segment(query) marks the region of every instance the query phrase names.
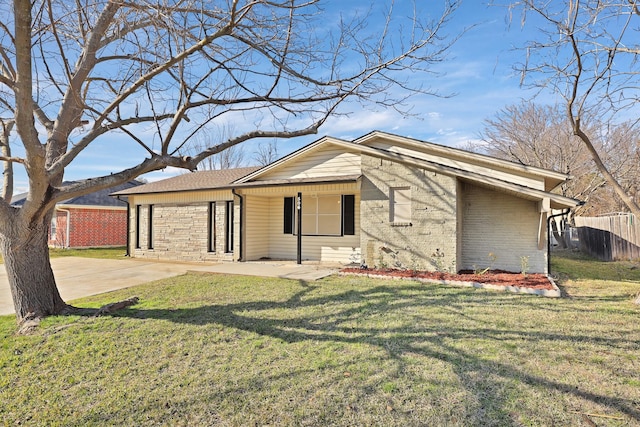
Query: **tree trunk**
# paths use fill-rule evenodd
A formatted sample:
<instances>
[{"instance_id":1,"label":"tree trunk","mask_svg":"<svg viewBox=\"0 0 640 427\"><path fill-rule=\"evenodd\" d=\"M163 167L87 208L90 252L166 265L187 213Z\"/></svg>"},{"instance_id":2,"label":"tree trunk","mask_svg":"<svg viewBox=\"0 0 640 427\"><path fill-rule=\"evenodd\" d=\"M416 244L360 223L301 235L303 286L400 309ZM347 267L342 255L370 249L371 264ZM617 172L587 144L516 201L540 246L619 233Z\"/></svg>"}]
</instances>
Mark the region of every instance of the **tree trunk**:
<instances>
[{"instance_id":1,"label":"tree trunk","mask_svg":"<svg viewBox=\"0 0 640 427\"><path fill-rule=\"evenodd\" d=\"M590 138L581 128L581 123L579 118L574 118L572 114L571 106L569 106L569 118L573 124L573 133L580 138L587 148L591 155L595 163L597 168L602 175L604 179L612 188L625 205L636 217L640 217L640 207L634 198L626 192L615 177L611 173L600 157L599 152L597 151Z\"/></svg>"},{"instance_id":2,"label":"tree trunk","mask_svg":"<svg viewBox=\"0 0 640 427\"><path fill-rule=\"evenodd\" d=\"M19 219L14 222L14 226L4 235L0 236L2 253L18 322L33 318L41 318L49 315L62 314L69 309L59 294L50 262L47 240L50 215L45 215L39 223L28 226L15 226L21 223Z\"/></svg>"}]
</instances>

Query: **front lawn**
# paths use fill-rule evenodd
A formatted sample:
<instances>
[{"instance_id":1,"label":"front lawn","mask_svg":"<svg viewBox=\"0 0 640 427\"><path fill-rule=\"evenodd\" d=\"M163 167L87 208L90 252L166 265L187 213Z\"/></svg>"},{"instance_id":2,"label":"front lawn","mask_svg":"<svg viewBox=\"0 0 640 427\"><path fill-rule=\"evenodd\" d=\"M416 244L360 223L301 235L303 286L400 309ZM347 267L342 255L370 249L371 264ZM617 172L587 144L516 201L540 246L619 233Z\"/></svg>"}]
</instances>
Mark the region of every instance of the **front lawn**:
<instances>
[{"instance_id":1,"label":"front lawn","mask_svg":"<svg viewBox=\"0 0 640 427\"><path fill-rule=\"evenodd\" d=\"M449 286L335 276L316 282L234 276L190 274L75 302L79 305L95 307L136 294L142 302L107 318L58 317L46 319L34 336L15 336L15 317L0 316L0 419L4 424L41 425L346 425L412 426L417 425L640 425L640 307L632 304L632 297L640 291L639 283L625 279L581 277L562 271L560 284L567 297L556 299Z\"/></svg>"},{"instance_id":2,"label":"front lawn","mask_svg":"<svg viewBox=\"0 0 640 427\"><path fill-rule=\"evenodd\" d=\"M49 253L51 258L58 257L67 257L71 256L91 258L112 259L124 259L126 252L126 247L95 248L74 249L56 248L50 248ZM3 259L0 254L0 264L3 264Z\"/></svg>"}]
</instances>

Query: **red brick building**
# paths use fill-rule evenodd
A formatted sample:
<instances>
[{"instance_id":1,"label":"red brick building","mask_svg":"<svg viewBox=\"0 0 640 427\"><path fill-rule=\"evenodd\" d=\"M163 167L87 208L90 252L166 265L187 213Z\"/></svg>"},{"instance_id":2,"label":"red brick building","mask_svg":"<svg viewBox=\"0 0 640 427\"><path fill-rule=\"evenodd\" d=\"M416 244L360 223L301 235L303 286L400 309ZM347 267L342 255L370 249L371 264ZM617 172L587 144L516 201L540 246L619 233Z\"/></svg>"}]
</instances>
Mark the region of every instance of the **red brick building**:
<instances>
[{"instance_id":1,"label":"red brick building","mask_svg":"<svg viewBox=\"0 0 640 427\"><path fill-rule=\"evenodd\" d=\"M132 181L122 185L70 199L57 204L52 219L49 236L49 245L53 247L72 248L102 247L127 246L127 222L128 204L124 201L109 195L114 192L123 190L142 184L136 181ZM25 199L18 195L13 201L12 205L21 205Z\"/></svg>"}]
</instances>

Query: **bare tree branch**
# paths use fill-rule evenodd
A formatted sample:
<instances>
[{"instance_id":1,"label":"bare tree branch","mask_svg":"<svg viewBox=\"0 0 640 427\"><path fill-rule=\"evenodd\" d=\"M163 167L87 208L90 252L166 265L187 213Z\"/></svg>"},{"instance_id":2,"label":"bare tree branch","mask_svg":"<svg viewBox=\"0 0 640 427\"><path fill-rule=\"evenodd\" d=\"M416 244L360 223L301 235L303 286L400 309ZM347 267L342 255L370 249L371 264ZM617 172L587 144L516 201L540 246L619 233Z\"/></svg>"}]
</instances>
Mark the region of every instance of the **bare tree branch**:
<instances>
[{"instance_id":1,"label":"bare tree branch","mask_svg":"<svg viewBox=\"0 0 640 427\"><path fill-rule=\"evenodd\" d=\"M433 15L411 16L403 1L385 9L390 16L380 21L347 10L337 25L324 14L321 0L210 0L135 1L129 0L13 0L13 7L2 8L8 15L0 21L0 121L14 124L1 135L7 149L0 154L8 184L14 163L22 163L28 175L28 197L19 210L0 198L0 250L4 256L27 263L4 263L12 266L11 285L18 318L61 313L68 308L57 291L45 244L52 211L57 202L124 183L145 173L169 167L194 170L201 161L254 138L291 138L314 133L344 105L343 115L353 107L345 103L351 99L366 107L393 108L407 116L411 109L403 103L415 93L439 94L421 84L432 76L432 66L440 62L456 37L446 38L441 33L460 0L431 1L426 11ZM104 142L131 157L119 171L73 183L63 182L64 174L85 153ZM198 136L231 123L235 132L198 140ZM190 157L182 155L197 141L205 141ZM22 297L26 288L44 298ZM379 2L373 2L370 10L380 10ZM3 190L7 197L13 190Z\"/></svg>"},{"instance_id":2,"label":"bare tree branch","mask_svg":"<svg viewBox=\"0 0 640 427\"><path fill-rule=\"evenodd\" d=\"M11 149L9 139L10 133L15 123L12 119L7 122L0 120L1 131L0 138L0 159L3 163L3 185L2 192L0 195L1 198L10 203L13 196L13 162L23 162L24 160L11 157Z\"/></svg>"},{"instance_id":3,"label":"bare tree branch","mask_svg":"<svg viewBox=\"0 0 640 427\"><path fill-rule=\"evenodd\" d=\"M620 2L613 0L589 0L565 2L545 2L534 0L524 0L513 3L512 7L522 7L524 22L527 26L526 13L533 12L535 17L542 19L543 24L538 33L541 38L530 42L527 48L527 61L519 68L523 75L531 79L530 84L543 90L550 89L565 99L567 117L573 132L591 154L598 171L630 211L640 217L640 202L636 195L631 194L612 173L603 159L603 153L595 141L597 128L592 126L585 128L586 118L595 108L600 113L600 122L618 125L627 120L638 102L637 90L640 85L640 75L637 71L636 53L640 50L638 43L638 6L636 1Z\"/></svg>"}]
</instances>

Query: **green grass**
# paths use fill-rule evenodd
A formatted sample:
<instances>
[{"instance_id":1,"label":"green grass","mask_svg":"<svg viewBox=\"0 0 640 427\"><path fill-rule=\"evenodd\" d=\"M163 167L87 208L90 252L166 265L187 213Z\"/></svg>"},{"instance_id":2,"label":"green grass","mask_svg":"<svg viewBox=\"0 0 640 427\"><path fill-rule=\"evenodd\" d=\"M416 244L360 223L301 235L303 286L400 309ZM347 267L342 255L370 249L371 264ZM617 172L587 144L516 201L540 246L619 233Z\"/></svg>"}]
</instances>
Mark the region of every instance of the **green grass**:
<instances>
[{"instance_id":1,"label":"green grass","mask_svg":"<svg viewBox=\"0 0 640 427\"><path fill-rule=\"evenodd\" d=\"M640 280L640 262L625 261L611 262L601 261L576 251L563 250L565 251L552 252L552 263L551 267L552 275L558 278L562 287L569 295L576 294L586 297L607 298L631 298L638 293Z\"/></svg>"},{"instance_id":2,"label":"green grass","mask_svg":"<svg viewBox=\"0 0 640 427\"><path fill-rule=\"evenodd\" d=\"M211 425L234 426L269 425L370 425L393 426L434 425L616 425L640 425L640 308L630 301L640 289L640 283L608 277L595 279L580 277L592 262L563 256L553 263L567 298L554 299L474 289L349 277L332 277L316 282L234 276L190 274L75 302L89 308L137 294L142 303L106 318L58 317L46 318L33 336L16 336L13 316L0 317L0 420L7 425ZM559 271L575 261L585 268Z\"/></svg>"},{"instance_id":3,"label":"green grass","mask_svg":"<svg viewBox=\"0 0 640 427\"><path fill-rule=\"evenodd\" d=\"M49 249L50 257L72 257L70 256L79 257L93 258L112 259L124 259L126 252L126 247L99 248L70 249L56 248ZM0 264L4 263L1 255L0 254Z\"/></svg>"},{"instance_id":4,"label":"green grass","mask_svg":"<svg viewBox=\"0 0 640 427\"><path fill-rule=\"evenodd\" d=\"M552 262L552 272L558 272L566 279L627 281L640 282L640 261L626 261L610 262L600 261L578 251L566 250L560 251L553 251L551 256Z\"/></svg>"},{"instance_id":5,"label":"green grass","mask_svg":"<svg viewBox=\"0 0 640 427\"><path fill-rule=\"evenodd\" d=\"M101 248L71 249L50 248L50 257L83 257L90 258L113 259L125 259L126 247Z\"/></svg>"}]
</instances>

